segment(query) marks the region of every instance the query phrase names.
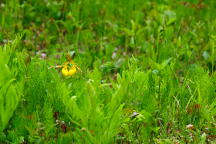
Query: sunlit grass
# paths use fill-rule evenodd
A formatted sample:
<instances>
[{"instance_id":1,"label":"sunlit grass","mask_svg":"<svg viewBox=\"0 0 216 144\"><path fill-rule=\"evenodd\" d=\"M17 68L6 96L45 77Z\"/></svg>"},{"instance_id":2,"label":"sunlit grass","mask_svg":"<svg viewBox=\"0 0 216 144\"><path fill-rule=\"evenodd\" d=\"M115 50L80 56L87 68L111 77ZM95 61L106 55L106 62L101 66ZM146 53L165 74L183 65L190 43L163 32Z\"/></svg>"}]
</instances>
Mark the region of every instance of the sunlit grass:
<instances>
[{"instance_id":1,"label":"sunlit grass","mask_svg":"<svg viewBox=\"0 0 216 144\"><path fill-rule=\"evenodd\" d=\"M127 0L111 0L107 1L99 0L76 0L72 1L62 0L58 1L54 0L21 1L17 0L2 0L0 4L0 130L0 143L94 143L157 143L161 144L184 143L216 143L216 99L215 94L216 81L215 64L216 22L214 18L215 2L211 1L194 0L189 2L168 0L163 2L159 1Z\"/></svg>"}]
</instances>

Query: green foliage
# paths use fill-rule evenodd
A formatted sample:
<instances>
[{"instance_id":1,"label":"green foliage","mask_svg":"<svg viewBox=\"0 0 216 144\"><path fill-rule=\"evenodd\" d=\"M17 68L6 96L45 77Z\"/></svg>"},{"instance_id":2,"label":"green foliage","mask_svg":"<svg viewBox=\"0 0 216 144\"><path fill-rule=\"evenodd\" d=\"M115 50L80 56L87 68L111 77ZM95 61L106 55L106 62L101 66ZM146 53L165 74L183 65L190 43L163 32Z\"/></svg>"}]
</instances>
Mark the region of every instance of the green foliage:
<instances>
[{"instance_id":1,"label":"green foliage","mask_svg":"<svg viewBox=\"0 0 216 144\"><path fill-rule=\"evenodd\" d=\"M18 70L21 68L22 62L22 57L18 57L22 54L18 54L15 50L17 44L20 40L20 37L17 37L12 44L9 44L2 47L0 47L0 70L1 68L0 75L0 132L2 132L6 127L7 126L9 121L17 107L18 104L23 94L23 86L24 82L21 80L24 78L20 78L18 73L23 71Z\"/></svg>"},{"instance_id":2,"label":"green foliage","mask_svg":"<svg viewBox=\"0 0 216 144\"><path fill-rule=\"evenodd\" d=\"M216 80L216 69L215 44L216 40L215 1L193 0L188 1L156 0L111 0L107 1L101 0L1 0L0 4L0 131L0 143L124 143L156 143L160 144L167 143L215 143L216 128L216 100L215 96ZM61 74L61 65L67 61L66 54L71 54L73 60L81 70L71 77L66 77ZM21 36L16 33L23 33Z\"/></svg>"}]
</instances>

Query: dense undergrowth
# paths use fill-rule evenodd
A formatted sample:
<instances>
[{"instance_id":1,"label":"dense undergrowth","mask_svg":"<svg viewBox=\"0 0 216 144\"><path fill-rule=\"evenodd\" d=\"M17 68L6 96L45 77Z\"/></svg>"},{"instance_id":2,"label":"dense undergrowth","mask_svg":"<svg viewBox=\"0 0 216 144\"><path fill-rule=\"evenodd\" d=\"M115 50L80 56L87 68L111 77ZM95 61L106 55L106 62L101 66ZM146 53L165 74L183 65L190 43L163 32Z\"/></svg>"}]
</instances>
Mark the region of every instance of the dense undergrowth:
<instances>
[{"instance_id":1,"label":"dense undergrowth","mask_svg":"<svg viewBox=\"0 0 216 144\"><path fill-rule=\"evenodd\" d=\"M58 143L62 144L75 143L142 143L177 144L190 143L199 144L216 142L216 75L215 71L216 55L215 51L216 39L215 1L193 0L188 1L166 0L162 1L140 0L53 0L1 0L0 5L0 132L0 143ZM60 69L52 68L67 61L66 54L71 56L80 69L72 76L63 76Z\"/></svg>"}]
</instances>

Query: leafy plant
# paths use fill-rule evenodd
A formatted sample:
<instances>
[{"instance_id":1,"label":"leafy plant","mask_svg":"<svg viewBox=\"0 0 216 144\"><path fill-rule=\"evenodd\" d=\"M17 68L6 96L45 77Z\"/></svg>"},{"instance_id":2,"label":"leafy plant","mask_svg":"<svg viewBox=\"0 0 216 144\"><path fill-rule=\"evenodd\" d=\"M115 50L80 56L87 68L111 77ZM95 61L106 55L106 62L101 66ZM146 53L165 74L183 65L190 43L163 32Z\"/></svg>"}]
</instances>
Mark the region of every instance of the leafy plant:
<instances>
[{"instance_id":1,"label":"leafy plant","mask_svg":"<svg viewBox=\"0 0 216 144\"><path fill-rule=\"evenodd\" d=\"M24 82L22 77L17 73L22 72L22 70L20 70L23 61L21 56L21 53L16 52L15 49L17 45L17 44L20 40L21 36L18 36L14 41L12 44L8 44L0 47L0 70L1 68L0 75L0 132L1 132L5 129L8 124L8 123L17 107L23 94L23 86Z\"/></svg>"}]
</instances>

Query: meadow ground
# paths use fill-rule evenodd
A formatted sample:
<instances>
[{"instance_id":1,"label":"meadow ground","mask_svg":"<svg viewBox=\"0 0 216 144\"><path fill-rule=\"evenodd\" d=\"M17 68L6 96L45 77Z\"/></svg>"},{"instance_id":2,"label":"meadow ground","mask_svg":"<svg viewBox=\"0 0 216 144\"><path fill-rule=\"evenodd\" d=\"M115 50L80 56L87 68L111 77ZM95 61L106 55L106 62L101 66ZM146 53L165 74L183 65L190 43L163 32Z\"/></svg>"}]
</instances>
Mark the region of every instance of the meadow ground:
<instances>
[{"instance_id":1,"label":"meadow ground","mask_svg":"<svg viewBox=\"0 0 216 144\"><path fill-rule=\"evenodd\" d=\"M216 0L210 0L157 0L41 0L0 0L0 7L0 135L0 143L26 144L31 143L52 143L67 144L71 143L90 144L111 144L115 143L130 144L152 143L161 144L183 144L187 143L202 144L207 143L212 144L216 143L216 49Z\"/></svg>"}]
</instances>

